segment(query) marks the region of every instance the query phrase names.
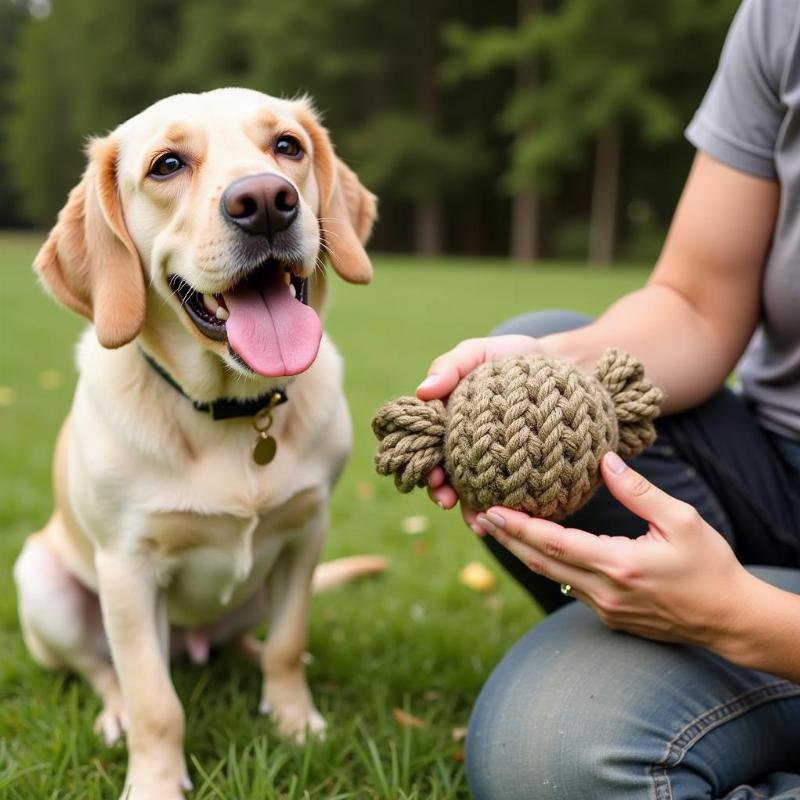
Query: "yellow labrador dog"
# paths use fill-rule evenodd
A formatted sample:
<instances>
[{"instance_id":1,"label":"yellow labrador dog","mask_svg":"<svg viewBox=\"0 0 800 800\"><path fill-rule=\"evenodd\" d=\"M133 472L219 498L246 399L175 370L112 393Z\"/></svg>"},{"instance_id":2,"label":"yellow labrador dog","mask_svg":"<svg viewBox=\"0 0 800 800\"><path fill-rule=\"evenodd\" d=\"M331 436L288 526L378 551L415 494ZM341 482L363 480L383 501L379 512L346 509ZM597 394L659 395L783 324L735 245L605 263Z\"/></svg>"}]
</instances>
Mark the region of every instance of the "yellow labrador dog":
<instances>
[{"instance_id":1,"label":"yellow labrador dog","mask_svg":"<svg viewBox=\"0 0 800 800\"><path fill-rule=\"evenodd\" d=\"M319 316L324 299L323 258L347 281L367 284L373 271L363 247L375 217L375 199L337 157L309 102L276 99L248 89L223 89L197 95L179 95L160 101L90 145L88 166L34 263L44 285L63 304L93 321L78 347L79 380L72 408L57 443L54 467L55 511L44 529L28 539L15 567L22 630L31 655L46 667L73 669L85 676L104 702L97 729L111 742L127 730L129 761L124 797L130 800L178 800L189 785L183 752L184 715L170 680L169 657L179 651L203 662L211 644L238 637L265 619L270 631L260 654L264 677L261 710L272 714L281 733L298 738L325 728L307 687L303 666L310 588L326 532L329 495L349 453L351 434L339 356L323 332ZM339 565L344 576L381 567L366 558Z\"/></svg>"}]
</instances>

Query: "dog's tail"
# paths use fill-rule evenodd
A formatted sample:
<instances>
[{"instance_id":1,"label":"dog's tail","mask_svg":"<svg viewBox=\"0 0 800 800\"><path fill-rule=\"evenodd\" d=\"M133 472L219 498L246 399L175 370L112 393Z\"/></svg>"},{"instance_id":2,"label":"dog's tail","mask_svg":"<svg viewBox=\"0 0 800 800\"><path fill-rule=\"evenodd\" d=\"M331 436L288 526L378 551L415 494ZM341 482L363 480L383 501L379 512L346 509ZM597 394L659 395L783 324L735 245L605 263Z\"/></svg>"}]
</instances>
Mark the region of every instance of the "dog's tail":
<instances>
[{"instance_id":1,"label":"dog's tail","mask_svg":"<svg viewBox=\"0 0 800 800\"><path fill-rule=\"evenodd\" d=\"M382 556L370 555L363 555L341 558L319 564L315 570L312 582L312 593L319 593L359 578L371 576L385 572L388 568L388 560Z\"/></svg>"}]
</instances>

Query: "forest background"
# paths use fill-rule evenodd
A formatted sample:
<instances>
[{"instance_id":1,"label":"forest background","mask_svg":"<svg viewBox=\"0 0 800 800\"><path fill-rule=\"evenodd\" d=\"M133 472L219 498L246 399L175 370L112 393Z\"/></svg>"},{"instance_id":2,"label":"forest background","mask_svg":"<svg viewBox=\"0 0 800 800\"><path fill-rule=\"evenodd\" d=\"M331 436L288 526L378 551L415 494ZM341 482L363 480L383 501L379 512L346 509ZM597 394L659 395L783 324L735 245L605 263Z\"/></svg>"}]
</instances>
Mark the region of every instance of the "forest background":
<instances>
[{"instance_id":1,"label":"forest background","mask_svg":"<svg viewBox=\"0 0 800 800\"><path fill-rule=\"evenodd\" d=\"M290 3L265 0L0 0L0 227L46 229L83 168L82 146L88 136L105 132L160 97L180 91L200 91L225 85L241 85L280 95L313 95L342 156L382 200L373 249L380 252L505 256L528 264L544 259L587 260L594 264L651 260L657 253L693 154L682 133L707 88L738 0L499 0L490 4L451 0L294 0Z\"/></svg>"}]
</instances>

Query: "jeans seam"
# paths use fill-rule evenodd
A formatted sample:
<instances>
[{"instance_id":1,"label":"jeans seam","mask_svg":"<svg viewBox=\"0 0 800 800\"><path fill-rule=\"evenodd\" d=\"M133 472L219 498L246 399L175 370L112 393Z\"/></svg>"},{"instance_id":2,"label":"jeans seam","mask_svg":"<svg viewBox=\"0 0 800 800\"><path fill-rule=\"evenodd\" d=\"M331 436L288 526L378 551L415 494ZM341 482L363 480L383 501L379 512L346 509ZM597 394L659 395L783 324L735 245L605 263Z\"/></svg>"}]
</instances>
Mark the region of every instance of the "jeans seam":
<instances>
[{"instance_id":1,"label":"jeans seam","mask_svg":"<svg viewBox=\"0 0 800 800\"><path fill-rule=\"evenodd\" d=\"M800 685L781 680L750 690L704 712L682 728L667 745L665 753L659 763L652 765L649 769L656 800L673 800L671 784L668 774L668 769L680 765L689 749L708 733L729 721L769 701L784 699L800 695Z\"/></svg>"}]
</instances>

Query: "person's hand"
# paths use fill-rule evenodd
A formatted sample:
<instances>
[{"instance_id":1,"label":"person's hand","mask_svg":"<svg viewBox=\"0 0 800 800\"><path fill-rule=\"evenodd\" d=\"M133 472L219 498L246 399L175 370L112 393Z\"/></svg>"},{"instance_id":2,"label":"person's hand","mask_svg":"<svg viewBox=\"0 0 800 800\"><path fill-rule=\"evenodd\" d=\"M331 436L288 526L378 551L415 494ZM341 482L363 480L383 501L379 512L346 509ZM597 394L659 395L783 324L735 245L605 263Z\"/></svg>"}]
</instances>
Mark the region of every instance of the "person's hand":
<instances>
[{"instance_id":1,"label":"person's hand","mask_svg":"<svg viewBox=\"0 0 800 800\"><path fill-rule=\"evenodd\" d=\"M759 582L744 569L723 537L705 522L693 507L664 493L628 466L614 453L608 453L602 463L602 473L609 490L627 508L650 524L647 533L634 540L619 536L599 536L502 508L493 508L478 517L476 524L494 537L535 572L571 588L569 593L591 607L608 627L656 640L699 644L716 650L727 649L739 611L746 607Z\"/></svg>"},{"instance_id":2,"label":"person's hand","mask_svg":"<svg viewBox=\"0 0 800 800\"><path fill-rule=\"evenodd\" d=\"M486 361L513 355L528 354L544 354L544 349L538 339L522 335L506 335L465 340L433 361L428 370L427 376L417 388L417 397L422 400L440 399L445 400L461 380L475 368ZM444 470L438 467L431 472L428 481L428 493L432 500L445 509L452 509L459 501L457 493L447 481ZM476 533L483 532L476 524L476 513L462 504L461 510L465 520Z\"/></svg>"}]
</instances>

